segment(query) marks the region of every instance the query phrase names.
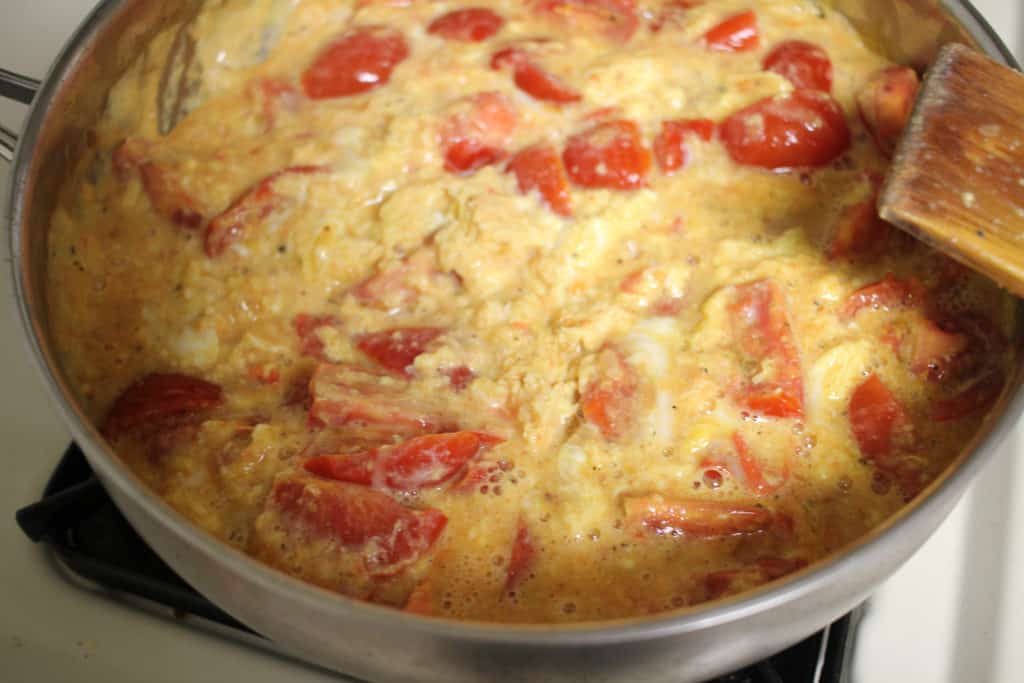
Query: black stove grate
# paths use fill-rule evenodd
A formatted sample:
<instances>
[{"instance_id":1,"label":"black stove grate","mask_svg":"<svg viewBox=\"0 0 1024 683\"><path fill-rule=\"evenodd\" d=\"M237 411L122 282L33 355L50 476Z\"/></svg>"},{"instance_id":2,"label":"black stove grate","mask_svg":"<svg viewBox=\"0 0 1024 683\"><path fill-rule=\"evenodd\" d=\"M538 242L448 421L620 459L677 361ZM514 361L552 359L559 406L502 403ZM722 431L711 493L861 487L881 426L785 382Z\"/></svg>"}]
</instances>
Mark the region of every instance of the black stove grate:
<instances>
[{"instance_id":1,"label":"black stove grate","mask_svg":"<svg viewBox=\"0 0 1024 683\"><path fill-rule=\"evenodd\" d=\"M71 444L50 479L40 501L17 511L17 521L28 538L49 546L76 582L141 601L128 600L133 603L159 607L186 623L202 624L223 635L236 635L240 641L273 650L273 645L218 608L189 586L154 553L130 526L99 483L77 445ZM855 611L791 648L740 671L717 679L712 683L844 683L849 680L849 659L857 618Z\"/></svg>"}]
</instances>

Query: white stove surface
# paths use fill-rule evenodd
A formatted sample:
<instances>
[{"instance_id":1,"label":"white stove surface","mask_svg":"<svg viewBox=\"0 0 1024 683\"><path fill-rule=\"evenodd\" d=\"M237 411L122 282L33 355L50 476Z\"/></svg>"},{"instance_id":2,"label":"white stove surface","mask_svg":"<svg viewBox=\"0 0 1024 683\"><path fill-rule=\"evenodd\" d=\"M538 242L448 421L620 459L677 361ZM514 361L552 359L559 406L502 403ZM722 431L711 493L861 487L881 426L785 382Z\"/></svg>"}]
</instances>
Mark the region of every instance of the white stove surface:
<instances>
[{"instance_id":1,"label":"white stove surface","mask_svg":"<svg viewBox=\"0 0 1024 683\"><path fill-rule=\"evenodd\" d=\"M70 438L45 396L35 369L21 341L11 301L9 276L0 275L0 306L6 306L0 331L0 436L6 465L0 485L0 681L198 683L245 679L249 683L335 681L339 678L158 618L69 585L57 574L44 552L27 541L14 524L14 511L37 497ZM1024 679L1024 570L1024 502L1012 493L1024 491L1024 468L1017 460L1024 452L1024 432L1018 431L943 526L912 560L876 592L862 625L854 658L854 682L1014 683ZM91 0L3 0L5 21L0 22L0 67L41 78L66 38L94 4ZM980 10L1018 54L1024 53L1024 4L1019 0L974 0ZM19 128L25 110L21 106L0 100L0 121L12 128ZM0 161L0 187L6 187L8 168Z\"/></svg>"}]
</instances>

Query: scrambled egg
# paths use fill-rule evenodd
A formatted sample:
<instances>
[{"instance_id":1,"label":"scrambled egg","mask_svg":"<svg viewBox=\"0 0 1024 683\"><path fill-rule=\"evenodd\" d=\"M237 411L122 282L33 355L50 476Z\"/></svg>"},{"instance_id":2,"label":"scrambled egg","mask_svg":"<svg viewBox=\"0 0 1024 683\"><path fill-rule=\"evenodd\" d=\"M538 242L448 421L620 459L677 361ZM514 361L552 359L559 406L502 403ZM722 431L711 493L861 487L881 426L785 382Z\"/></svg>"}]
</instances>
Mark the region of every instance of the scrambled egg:
<instances>
[{"instance_id":1,"label":"scrambled egg","mask_svg":"<svg viewBox=\"0 0 1024 683\"><path fill-rule=\"evenodd\" d=\"M54 216L50 238L51 316L63 365L81 402L124 458L158 493L199 526L281 569L345 594L431 615L510 622L586 621L646 614L688 606L779 578L849 543L892 514L945 468L975 432L1007 371L1015 303L988 283L877 223L870 201L887 162L857 104L867 82L891 65L865 47L843 18L806 0L455 2L384 0L211 0L192 23L156 38L112 91L95 142ZM835 153L805 165L759 161L726 123L739 111L773 101L739 122L744 136L763 136L779 125L800 150L805 136ZM796 40L819 51L790 69L769 67L774 48ZM804 95L824 55L829 85L795 113L770 108ZM705 121L673 141L664 122Z\"/></svg>"}]
</instances>

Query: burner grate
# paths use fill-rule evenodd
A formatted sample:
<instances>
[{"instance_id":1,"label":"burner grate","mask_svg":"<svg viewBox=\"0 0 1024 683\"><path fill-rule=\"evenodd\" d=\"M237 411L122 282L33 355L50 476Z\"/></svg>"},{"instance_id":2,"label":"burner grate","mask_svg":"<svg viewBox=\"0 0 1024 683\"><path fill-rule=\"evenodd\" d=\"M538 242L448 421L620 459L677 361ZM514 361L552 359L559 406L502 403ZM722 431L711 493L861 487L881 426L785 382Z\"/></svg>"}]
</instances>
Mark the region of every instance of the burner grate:
<instances>
[{"instance_id":1,"label":"burner grate","mask_svg":"<svg viewBox=\"0 0 1024 683\"><path fill-rule=\"evenodd\" d=\"M115 594L140 607L170 615L186 624L199 626L234 639L293 658L218 608L189 586L154 553L130 526L99 483L77 445L71 443L50 479L40 501L17 511L17 521L30 540L44 543L52 550L77 584ZM856 610L821 631L784 651L738 672L715 679L714 683L846 683L849 679L849 656L860 611Z\"/></svg>"}]
</instances>

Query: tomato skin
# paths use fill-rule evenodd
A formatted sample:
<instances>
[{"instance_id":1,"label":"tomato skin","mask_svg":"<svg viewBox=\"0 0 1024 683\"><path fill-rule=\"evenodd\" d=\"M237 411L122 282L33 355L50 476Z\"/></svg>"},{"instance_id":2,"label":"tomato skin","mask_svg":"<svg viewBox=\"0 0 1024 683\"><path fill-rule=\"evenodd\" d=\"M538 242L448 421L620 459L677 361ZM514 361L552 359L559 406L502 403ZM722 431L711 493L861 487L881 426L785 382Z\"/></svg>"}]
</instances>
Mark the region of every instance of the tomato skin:
<instances>
[{"instance_id":1,"label":"tomato skin","mask_svg":"<svg viewBox=\"0 0 1024 683\"><path fill-rule=\"evenodd\" d=\"M308 97L315 100L350 96L364 93L387 84L395 67L409 56L408 44L401 33L388 28L368 26L358 28L342 36L323 50L301 77L302 88Z\"/></svg>"},{"instance_id":2,"label":"tomato skin","mask_svg":"<svg viewBox=\"0 0 1024 683\"><path fill-rule=\"evenodd\" d=\"M392 374L352 365L320 363L309 381L309 391L312 397L309 413L311 423L335 427L357 426L387 438L398 436L408 437L457 429L437 402L409 397L407 393L407 383L400 381Z\"/></svg>"},{"instance_id":3,"label":"tomato skin","mask_svg":"<svg viewBox=\"0 0 1024 683\"><path fill-rule=\"evenodd\" d=\"M483 92L460 101L459 108L447 121L441 131L442 145L444 149L445 169L453 174L467 174L505 159L508 155L505 147L517 125L518 113L512 104L501 93Z\"/></svg>"},{"instance_id":4,"label":"tomato skin","mask_svg":"<svg viewBox=\"0 0 1024 683\"><path fill-rule=\"evenodd\" d=\"M625 498L623 503L628 525L638 531L671 536L685 536L708 539L742 535L764 531L770 528L774 521L774 514L765 508L719 500L663 497L660 493L643 496L630 496Z\"/></svg>"},{"instance_id":5,"label":"tomato skin","mask_svg":"<svg viewBox=\"0 0 1024 683\"><path fill-rule=\"evenodd\" d=\"M891 157L913 108L920 85L917 74L909 67L893 66L882 70L873 75L858 95L857 100L860 115L880 152L887 157Z\"/></svg>"},{"instance_id":6,"label":"tomato skin","mask_svg":"<svg viewBox=\"0 0 1024 683\"><path fill-rule=\"evenodd\" d=\"M765 58L762 65L765 70L777 73L785 77L798 89L809 89L830 92L832 87L832 64L825 50L816 45L801 40L792 40L778 44Z\"/></svg>"},{"instance_id":7,"label":"tomato skin","mask_svg":"<svg viewBox=\"0 0 1024 683\"><path fill-rule=\"evenodd\" d=\"M491 69L496 70L511 69L516 87L538 100L560 103L571 103L581 101L581 95L567 86L554 76L535 63L527 53L519 48L509 47L496 52L491 59Z\"/></svg>"},{"instance_id":8,"label":"tomato skin","mask_svg":"<svg viewBox=\"0 0 1024 683\"><path fill-rule=\"evenodd\" d=\"M581 405L584 418L599 429L606 440L613 441L622 436L628 429L632 421L633 399L637 389L637 381L635 373L616 349L606 348L601 351L598 361L600 375L588 384L581 395Z\"/></svg>"},{"instance_id":9,"label":"tomato skin","mask_svg":"<svg viewBox=\"0 0 1024 683\"><path fill-rule=\"evenodd\" d=\"M552 146L543 143L519 150L508 163L507 170L516 176L519 191L524 194L537 190L548 207L557 214L564 217L573 216L568 186L568 179L560 157Z\"/></svg>"},{"instance_id":10,"label":"tomato skin","mask_svg":"<svg viewBox=\"0 0 1024 683\"><path fill-rule=\"evenodd\" d=\"M677 120L663 121L661 132L655 140L653 145L654 155L663 173L669 174L686 167L690 158L690 152L686 144L686 137L692 135L697 137L705 142L711 141L715 131L715 123L708 119L681 119Z\"/></svg>"},{"instance_id":11,"label":"tomato skin","mask_svg":"<svg viewBox=\"0 0 1024 683\"><path fill-rule=\"evenodd\" d=\"M144 376L124 390L115 401L105 417L101 431L109 438L115 438L131 431L154 429L158 430L165 426L220 406L224 400L222 390L220 386L202 379L179 373L152 373Z\"/></svg>"},{"instance_id":12,"label":"tomato skin","mask_svg":"<svg viewBox=\"0 0 1024 683\"><path fill-rule=\"evenodd\" d=\"M802 417L804 404L801 361L786 312L783 295L775 281L760 280L735 287L734 301L729 308L734 334L742 353L765 368L771 368L773 377L747 383L736 398L741 405L758 414L782 418Z\"/></svg>"},{"instance_id":13,"label":"tomato skin","mask_svg":"<svg viewBox=\"0 0 1024 683\"><path fill-rule=\"evenodd\" d=\"M438 17L429 24L427 30L429 34L437 35L447 40L462 42L480 42L486 40L496 34L503 27L505 20L499 15L489 9L478 7L474 7L453 11Z\"/></svg>"},{"instance_id":14,"label":"tomato skin","mask_svg":"<svg viewBox=\"0 0 1024 683\"><path fill-rule=\"evenodd\" d=\"M294 477L278 481L273 487L268 504L306 531L335 538L350 550L364 550L364 561L371 575L389 575L422 556L433 546L447 524L447 516L435 509L416 511L408 509L386 494L352 484Z\"/></svg>"},{"instance_id":15,"label":"tomato skin","mask_svg":"<svg viewBox=\"0 0 1024 683\"><path fill-rule=\"evenodd\" d=\"M420 436L395 445L383 446L367 451L342 455L321 455L308 460L304 466L306 471L330 479L374 487L378 489L410 493L425 488L435 487L447 482L463 471L466 465L484 451L503 441L500 437L481 432L464 431Z\"/></svg>"},{"instance_id":16,"label":"tomato skin","mask_svg":"<svg viewBox=\"0 0 1024 683\"><path fill-rule=\"evenodd\" d=\"M635 0L536 0L533 4L535 11L554 18L572 29L592 30L618 42L627 42L635 32L639 25Z\"/></svg>"},{"instance_id":17,"label":"tomato skin","mask_svg":"<svg viewBox=\"0 0 1024 683\"><path fill-rule=\"evenodd\" d=\"M757 49L760 44L760 38L755 11L749 10L728 18L705 33L704 38L708 50L724 52L742 52Z\"/></svg>"},{"instance_id":18,"label":"tomato skin","mask_svg":"<svg viewBox=\"0 0 1024 683\"><path fill-rule=\"evenodd\" d=\"M521 515L517 522L517 528L515 537L513 541L507 571L505 586L506 591L513 588L523 577L533 563L536 553L536 549L528 527Z\"/></svg>"},{"instance_id":19,"label":"tomato skin","mask_svg":"<svg viewBox=\"0 0 1024 683\"><path fill-rule=\"evenodd\" d=\"M650 153L644 148L639 129L634 122L627 120L615 120L600 123L585 131L570 137L563 153L563 162L570 180L580 187L628 190L645 186L645 177L651 165Z\"/></svg>"},{"instance_id":20,"label":"tomato skin","mask_svg":"<svg viewBox=\"0 0 1024 683\"><path fill-rule=\"evenodd\" d=\"M410 377L412 373L409 368L418 356L425 351L428 345L446 331L442 328L430 327L412 327L408 328L397 328L364 334L356 336L356 345L363 353L388 370Z\"/></svg>"},{"instance_id":21,"label":"tomato skin","mask_svg":"<svg viewBox=\"0 0 1024 683\"><path fill-rule=\"evenodd\" d=\"M732 439L743 472L744 480L747 488L756 495L760 496L774 493L783 487L787 482L790 474L787 468L775 483L769 482L764 475L763 468L745 440L739 432L734 432Z\"/></svg>"},{"instance_id":22,"label":"tomato skin","mask_svg":"<svg viewBox=\"0 0 1024 683\"><path fill-rule=\"evenodd\" d=\"M840 318L844 320L851 320L864 308L886 310L916 306L923 303L926 293L920 282L913 278L905 280L898 278L891 273L887 273L880 281L863 287L852 293L844 304L840 311Z\"/></svg>"},{"instance_id":23,"label":"tomato skin","mask_svg":"<svg viewBox=\"0 0 1024 683\"><path fill-rule=\"evenodd\" d=\"M730 156L738 163L780 171L803 167L819 167L827 164L843 154L850 147L851 135L842 109L828 94L812 90L796 90L789 94L766 98L731 115L720 125L719 134Z\"/></svg>"},{"instance_id":24,"label":"tomato skin","mask_svg":"<svg viewBox=\"0 0 1024 683\"><path fill-rule=\"evenodd\" d=\"M228 208L210 221L206 228L205 241L205 250L207 255L212 258L219 256L233 243L242 237L247 230L253 228L273 213L289 203L288 199L273 191L276 181L287 175L305 175L320 172L323 168L316 166L305 165L285 168L270 175L260 181L237 197Z\"/></svg>"}]
</instances>

